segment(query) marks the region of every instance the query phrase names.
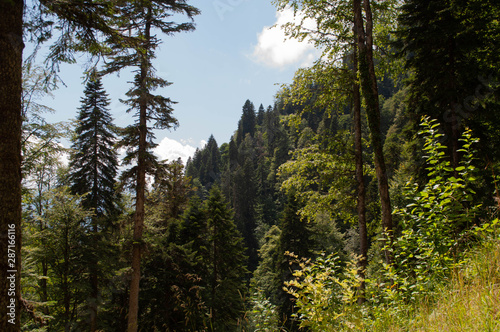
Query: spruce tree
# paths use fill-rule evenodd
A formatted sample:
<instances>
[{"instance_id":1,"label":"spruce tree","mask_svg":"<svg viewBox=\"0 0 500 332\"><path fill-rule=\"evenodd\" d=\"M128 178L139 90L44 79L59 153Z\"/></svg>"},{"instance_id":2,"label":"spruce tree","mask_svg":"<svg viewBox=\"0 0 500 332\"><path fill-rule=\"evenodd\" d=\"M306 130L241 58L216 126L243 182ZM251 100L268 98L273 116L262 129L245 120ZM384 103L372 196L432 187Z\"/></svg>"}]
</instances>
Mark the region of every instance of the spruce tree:
<instances>
[{"instance_id":1,"label":"spruce tree","mask_svg":"<svg viewBox=\"0 0 500 332\"><path fill-rule=\"evenodd\" d=\"M409 81L410 95L410 106L416 127L422 116L427 115L438 120L443 128L449 155L454 167L458 166L460 159L460 134L464 126L470 126L478 137L485 137L481 144L493 146L498 140L497 130L498 104L491 96L498 85L499 63L499 48L496 36L499 36L498 18L500 7L497 1L433 1L411 0L404 3L399 20L398 38L397 42L401 56L405 57L406 68L413 72ZM496 148L485 148L484 153L490 156L495 155Z\"/></svg>"},{"instance_id":2,"label":"spruce tree","mask_svg":"<svg viewBox=\"0 0 500 332\"><path fill-rule=\"evenodd\" d=\"M206 243L207 232L206 221L201 202L194 196L181 217L177 218L172 212L176 211L180 213L184 210L184 203L180 204L181 209L172 209L171 202L184 202L187 197L187 190L170 190L180 183L173 177L169 186L162 183L152 194L148 195L148 202L146 210L146 227L145 237L148 244L148 254L143 259L142 265L143 275L141 281L140 304L140 322L141 330L150 331L202 331L206 325L206 307L202 296L207 280L208 247ZM165 195L175 196L169 198Z\"/></svg>"},{"instance_id":3,"label":"spruce tree","mask_svg":"<svg viewBox=\"0 0 500 332\"><path fill-rule=\"evenodd\" d=\"M258 261L258 242L255 235L256 223L257 187L256 189L254 167L251 159L247 159L243 162L243 166L237 168L237 169L233 174L233 198L236 223L238 229L241 233L244 239L247 249L246 253L249 258L248 266L251 272L257 267Z\"/></svg>"},{"instance_id":4,"label":"spruce tree","mask_svg":"<svg viewBox=\"0 0 500 332\"><path fill-rule=\"evenodd\" d=\"M109 98L103 87L101 78L95 75L89 81L86 86L79 110L78 120L72 147L73 152L70 159L70 173L69 178L72 194L86 195L83 202L84 207L93 209L97 217L109 216L116 212L116 195L115 186L118 164L118 157L114 146L116 142L115 127L108 108L109 104ZM95 219L92 227L95 232L110 225L98 225Z\"/></svg>"},{"instance_id":5,"label":"spruce tree","mask_svg":"<svg viewBox=\"0 0 500 332\"><path fill-rule=\"evenodd\" d=\"M211 190L209 196L204 205L205 214L207 219L209 260L208 275L208 298L206 302L209 309L209 316L211 321L212 331L234 331L238 318L243 314L243 297L245 286L244 278L246 273L243 240L234 223L232 211L228 206L218 186L214 186Z\"/></svg>"},{"instance_id":6,"label":"spruce tree","mask_svg":"<svg viewBox=\"0 0 500 332\"><path fill-rule=\"evenodd\" d=\"M258 126L262 126L263 124L265 113L264 105L260 104L257 114L256 119L256 123Z\"/></svg>"},{"instance_id":7,"label":"spruce tree","mask_svg":"<svg viewBox=\"0 0 500 332\"><path fill-rule=\"evenodd\" d=\"M246 100L242 110L242 115L240 121L239 119L236 141L238 145L245 139L246 134L248 134L252 137L254 136L257 122L257 119L254 104L250 100Z\"/></svg>"},{"instance_id":8,"label":"spruce tree","mask_svg":"<svg viewBox=\"0 0 500 332\"><path fill-rule=\"evenodd\" d=\"M285 281L290 281L293 277L293 271L299 268L298 264L291 257L286 255L287 252L302 258L307 258L311 257L311 248L313 248L313 242L311 239L311 232L306 222L301 220L298 212L300 208L300 204L294 191L289 191L283 214L283 218L281 222L281 232L278 247L278 263L277 270L282 286ZM279 312L283 323L289 331L298 331L298 324L292 317L294 310L294 298L282 289L279 298Z\"/></svg>"},{"instance_id":9,"label":"spruce tree","mask_svg":"<svg viewBox=\"0 0 500 332\"><path fill-rule=\"evenodd\" d=\"M71 193L75 195L85 195L82 201L82 205L86 210L90 209L94 211L90 224L90 229L85 240L89 243L99 244L99 246L90 246L88 262L91 294L89 293L90 331L97 331L97 322L99 290L100 281L98 276L103 276L103 264L98 262L103 260L110 245L105 239L105 233L112 228L113 217L118 210L117 203L119 196L115 190L116 179L118 164L118 157L114 147L116 141L115 128L112 118L108 109L109 99L102 85L101 78L94 72L85 89L84 96L81 100L81 105L72 146L73 151L70 158L69 180L71 187Z\"/></svg>"},{"instance_id":10,"label":"spruce tree","mask_svg":"<svg viewBox=\"0 0 500 332\"><path fill-rule=\"evenodd\" d=\"M193 161L193 166L196 165L198 166L197 172L200 182L208 191L212 185L220 181L221 169L221 156L219 148L217 143L213 135L211 135L208 140L207 144L199 154L195 154Z\"/></svg>"}]
</instances>

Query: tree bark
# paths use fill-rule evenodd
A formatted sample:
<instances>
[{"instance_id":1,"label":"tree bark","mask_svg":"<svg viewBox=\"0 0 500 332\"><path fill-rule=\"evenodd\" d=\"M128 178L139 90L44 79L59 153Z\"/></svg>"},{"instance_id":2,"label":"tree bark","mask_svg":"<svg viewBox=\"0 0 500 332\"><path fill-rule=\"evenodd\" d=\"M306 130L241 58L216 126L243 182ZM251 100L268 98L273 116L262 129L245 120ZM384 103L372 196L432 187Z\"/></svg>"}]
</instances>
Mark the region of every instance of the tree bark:
<instances>
[{"instance_id":1,"label":"tree bark","mask_svg":"<svg viewBox=\"0 0 500 332\"><path fill-rule=\"evenodd\" d=\"M0 239L0 308L0 331L20 331L20 307L21 237L21 128L22 54L24 46L22 37L23 33L23 0L0 0Z\"/></svg>"},{"instance_id":2,"label":"tree bark","mask_svg":"<svg viewBox=\"0 0 500 332\"><path fill-rule=\"evenodd\" d=\"M370 4L369 0L363 0L365 15L365 19L363 19L361 0L353 0L354 18L354 25L356 33L358 50L358 69L360 77L362 94L366 104L366 110L372 145L375 156L375 168L378 181L378 185L381 205L382 226L386 239L386 246L384 253L386 263L392 263L392 257L389 249L392 245L393 228L392 223L392 212L389 191L388 180L383 152L383 142L380 125L380 114L377 82L373 58L373 39L372 35L373 23ZM366 20L366 32L364 26L364 20Z\"/></svg>"},{"instance_id":3,"label":"tree bark","mask_svg":"<svg viewBox=\"0 0 500 332\"><path fill-rule=\"evenodd\" d=\"M359 293L358 302L362 303L365 299L364 295L365 291L365 274L367 263L368 244L366 218L366 192L364 183L363 160L361 113L361 101L360 88L357 77L357 48L354 44L353 61L353 100L355 152L355 170L357 185L357 207L360 249L360 254L359 269L358 273L362 281L359 287Z\"/></svg>"},{"instance_id":4,"label":"tree bark","mask_svg":"<svg viewBox=\"0 0 500 332\"><path fill-rule=\"evenodd\" d=\"M139 294L141 253L142 249L142 236L144 225L145 210L144 212L146 180L147 130L147 98L146 94L148 90L146 81L148 73L148 66L147 51L140 54L141 58L140 69L140 88L141 94L139 104L139 140L137 168L136 207L134 225L134 229L132 255L132 273L129 302L128 325L128 332L136 332L138 328ZM146 23L144 31L144 49L148 50L151 37L151 9L148 7L148 13L146 17Z\"/></svg>"}]
</instances>

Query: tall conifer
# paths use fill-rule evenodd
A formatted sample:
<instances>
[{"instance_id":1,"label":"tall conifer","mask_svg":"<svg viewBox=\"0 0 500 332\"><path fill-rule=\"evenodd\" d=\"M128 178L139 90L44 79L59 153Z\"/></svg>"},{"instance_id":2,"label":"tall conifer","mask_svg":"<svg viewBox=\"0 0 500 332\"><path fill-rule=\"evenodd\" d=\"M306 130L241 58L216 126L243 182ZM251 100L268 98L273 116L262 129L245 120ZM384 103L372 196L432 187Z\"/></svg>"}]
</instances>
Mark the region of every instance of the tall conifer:
<instances>
[{"instance_id":1,"label":"tall conifer","mask_svg":"<svg viewBox=\"0 0 500 332\"><path fill-rule=\"evenodd\" d=\"M117 23L123 30L138 38L139 42L126 45L119 44L115 47L122 51L124 46L128 48L126 51L118 52L105 72L114 72L130 67L135 67L133 85L127 93L128 99L123 102L129 106L128 112L135 112L136 122L125 129L122 145L127 148L127 154L124 160L126 164L135 165L123 174L136 190L133 236L131 283L130 287L128 321L128 332L137 332L138 326L140 265L142 246L142 237L144 225L146 178L146 174L153 174L161 167L151 150L155 147L153 129L169 129L179 124L172 114L173 110L172 106L173 102L170 98L153 94L156 89L168 86L172 83L155 75L152 61L155 57L155 52L162 41L153 33L160 31L168 36L178 32L191 31L195 28L193 22L177 23L172 21L172 16L177 14L184 15L191 19L199 13L198 9L188 4L186 0L176 0L170 1L156 0L150 1L142 0L129 4L125 3L121 9L122 21Z\"/></svg>"},{"instance_id":2,"label":"tall conifer","mask_svg":"<svg viewBox=\"0 0 500 332\"><path fill-rule=\"evenodd\" d=\"M257 121L257 119L254 105L250 100L246 100L242 110L242 116L238 124L238 130L236 138L236 141L238 145L245 139L246 134L250 134L250 136L254 137Z\"/></svg>"},{"instance_id":3,"label":"tall conifer","mask_svg":"<svg viewBox=\"0 0 500 332\"><path fill-rule=\"evenodd\" d=\"M283 214L283 218L281 222L281 232L278 245L278 263L277 270L282 284L286 281L290 281L293 277L293 271L299 268L298 264L294 262L286 253L290 253L299 257L311 257L313 244L311 237L311 232L306 222L300 220L298 213L300 206L295 191L288 192L287 201L284 208ZM283 323L289 331L298 331L298 324L292 317L294 310L294 298L282 289L279 300L279 312Z\"/></svg>"},{"instance_id":4,"label":"tall conifer","mask_svg":"<svg viewBox=\"0 0 500 332\"><path fill-rule=\"evenodd\" d=\"M213 331L233 331L237 321L243 312L243 304L244 278L246 273L243 240L234 223L232 211L228 206L218 186L214 186L211 190L208 198L205 203L204 208L207 220L209 255L209 284L207 288L209 292L207 303L210 311L209 315Z\"/></svg>"},{"instance_id":5,"label":"tall conifer","mask_svg":"<svg viewBox=\"0 0 500 332\"><path fill-rule=\"evenodd\" d=\"M91 218L90 229L88 240L89 256L88 263L91 293L89 297L90 331L97 331L97 321L99 290L99 275L103 274L101 270L103 265L98 263L103 259L103 231L111 228L112 217L117 211L117 201L119 197L115 190L115 186L118 164L118 157L113 145L116 143L115 127L108 108L109 104L109 98L103 87L101 78L94 73L86 86L79 110L78 121L72 146L73 151L71 155L69 180L72 194L85 195L82 201L83 208L94 210L94 214ZM99 247L91 244L100 243Z\"/></svg>"},{"instance_id":6,"label":"tall conifer","mask_svg":"<svg viewBox=\"0 0 500 332\"><path fill-rule=\"evenodd\" d=\"M87 83L79 110L78 121L75 131L76 136L73 141L72 147L73 151L70 161L70 181L72 194L86 195L83 202L84 207L94 209L96 216L100 217L112 214L116 209L115 179L117 174L118 162L118 157L113 145L116 143L115 127L108 108L109 104L109 98L103 87L101 77L95 76ZM94 222L93 227L95 231L106 225L98 225Z\"/></svg>"}]
</instances>

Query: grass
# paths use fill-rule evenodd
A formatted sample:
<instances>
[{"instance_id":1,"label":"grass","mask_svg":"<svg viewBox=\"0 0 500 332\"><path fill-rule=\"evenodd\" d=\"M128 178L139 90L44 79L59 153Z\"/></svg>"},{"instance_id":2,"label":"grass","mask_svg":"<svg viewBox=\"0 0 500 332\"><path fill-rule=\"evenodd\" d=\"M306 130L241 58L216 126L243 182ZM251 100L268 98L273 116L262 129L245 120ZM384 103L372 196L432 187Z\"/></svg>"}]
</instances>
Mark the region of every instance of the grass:
<instances>
[{"instance_id":1,"label":"grass","mask_svg":"<svg viewBox=\"0 0 500 332\"><path fill-rule=\"evenodd\" d=\"M382 331L434 331L444 332L479 331L483 332L494 331L500 331L500 239L487 241L472 252L459 270L455 271L450 283L441 289L433 299L421 301L412 308L411 313L406 317L400 318L388 317L386 322L379 322L378 326L384 326Z\"/></svg>"}]
</instances>

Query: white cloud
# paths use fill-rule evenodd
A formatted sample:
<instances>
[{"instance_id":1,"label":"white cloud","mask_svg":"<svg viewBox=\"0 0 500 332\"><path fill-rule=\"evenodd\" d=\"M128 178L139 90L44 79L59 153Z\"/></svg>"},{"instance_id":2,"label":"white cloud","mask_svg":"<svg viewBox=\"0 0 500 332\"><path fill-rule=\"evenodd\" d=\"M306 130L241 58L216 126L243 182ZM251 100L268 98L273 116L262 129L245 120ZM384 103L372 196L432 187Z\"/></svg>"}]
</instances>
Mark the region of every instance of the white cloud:
<instances>
[{"instance_id":1,"label":"white cloud","mask_svg":"<svg viewBox=\"0 0 500 332\"><path fill-rule=\"evenodd\" d=\"M283 11L278 11L276 15L277 20L274 27L264 27L262 31L258 34L258 42L253 51L252 57L257 61L271 67L282 68L289 65L299 64L302 66L310 66L319 55L319 51L310 43L306 41L300 42L295 39L291 39L287 38L281 26L289 22L299 22L301 18L299 13L295 18L292 9L288 8ZM306 27L313 27L315 23L307 18L305 22Z\"/></svg>"},{"instance_id":2,"label":"white cloud","mask_svg":"<svg viewBox=\"0 0 500 332\"><path fill-rule=\"evenodd\" d=\"M196 150L196 148L186 143L182 143L172 139L165 137L158 145L153 151L159 156L161 160L165 160L172 161L176 160L180 157L185 165L186 161L187 163L188 158L193 156Z\"/></svg>"}]
</instances>

